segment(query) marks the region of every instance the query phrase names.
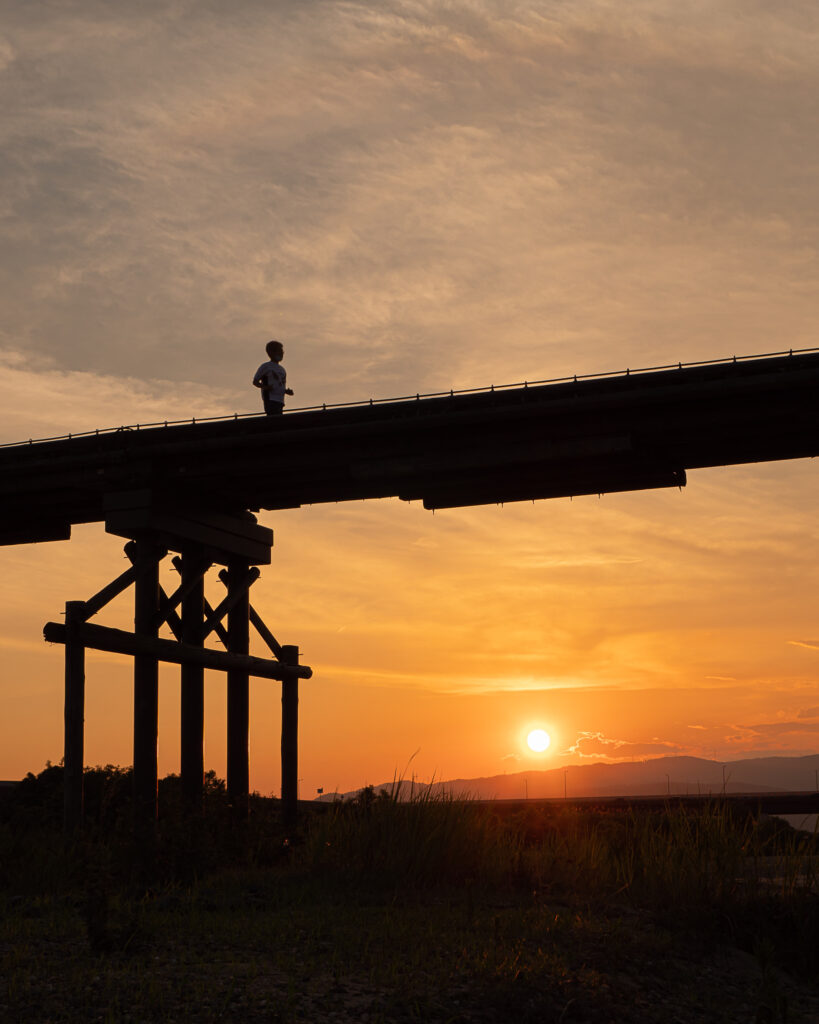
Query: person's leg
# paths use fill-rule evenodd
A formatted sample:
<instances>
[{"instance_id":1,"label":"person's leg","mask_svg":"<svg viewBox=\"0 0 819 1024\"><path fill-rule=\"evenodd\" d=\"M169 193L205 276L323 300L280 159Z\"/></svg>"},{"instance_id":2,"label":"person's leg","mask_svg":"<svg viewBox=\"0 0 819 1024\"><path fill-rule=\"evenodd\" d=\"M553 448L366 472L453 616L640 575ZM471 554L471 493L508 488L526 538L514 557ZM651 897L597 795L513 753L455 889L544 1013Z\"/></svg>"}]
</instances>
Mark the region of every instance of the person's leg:
<instances>
[{"instance_id":1,"label":"person's leg","mask_svg":"<svg viewBox=\"0 0 819 1024\"><path fill-rule=\"evenodd\" d=\"M279 402L271 401L267 396L263 396L264 410L267 415L281 415L283 412L283 403Z\"/></svg>"}]
</instances>

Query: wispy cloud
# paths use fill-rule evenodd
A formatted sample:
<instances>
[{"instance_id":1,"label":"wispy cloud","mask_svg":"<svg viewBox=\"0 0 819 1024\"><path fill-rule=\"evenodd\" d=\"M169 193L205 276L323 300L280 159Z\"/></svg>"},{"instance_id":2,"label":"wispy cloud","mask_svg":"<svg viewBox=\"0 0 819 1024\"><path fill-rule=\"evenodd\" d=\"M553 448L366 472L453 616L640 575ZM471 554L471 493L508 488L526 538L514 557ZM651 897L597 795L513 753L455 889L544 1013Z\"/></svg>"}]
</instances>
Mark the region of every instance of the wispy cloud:
<instances>
[{"instance_id":1,"label":"wispy cloud","mask_svg":"<svg viewBox=\"0 0 819 1024\"><path fill-rule=\"evenodd\" d=\"M97 374L168 376L172 380L221 381L234 402L246 384L235 363L252 355L273 327L294 341L292 360L311 397L328 400L598 368L610 362L714 354L714 346L770 347L771 337L810 335L815 314L806 289L817 226L812 199L819 152L806 97L818 86L807 13L723 9L715 16L647 1L624 14L602 1L550 8L534 4L388 2L378 6L335 2L266 4L242 0L228 11L210 7L69 5L41 19L24 5L12 5L1 54L8 104L1 137L4 229L13 246L0 265L7 302L4 344L53 357L59 365Z\"/></svg>"},{"instance_id":2,"label":"wispy cloud","mask_svg":"<svg viewBox=\"0 0 819 1024\"><path fill-rule=\"evenodd\" d=\"M146 423L232 413L219 389L200 384L153 380L147 377L127 377L61 369L50 360L27 357L12 352L0 353L0 443L21 441L28 437L39 438L64 434L70 421L72 433L138 423Z\"/></svg>"},{"instance_id":3,"label":"wispy cloud","mask_svg":"<svg viewBox=\"0 0 819 1024\"><path fill-rule=\"evenodd\" d=\"M819 733L819 722L787 721L771 723L763 723L745 727L753 735L763 735L773 737L777 737L795 733Z\"/></svg>"},{"instance_id":4,"label":"wispy cloud","mask_svg":"<svg viewBox=\"0 0 819 1024\"><path fill-rule=\"evenodd\" d=\"M582 758L605 758L615 760L623 760L639 757L648 757L674 754L686 752L686 748L676 743L655 739L649 742L636 742L608 737L599 732L586 732L579 734L575 742L564 752Z\"/></svg>"}]
</instances>

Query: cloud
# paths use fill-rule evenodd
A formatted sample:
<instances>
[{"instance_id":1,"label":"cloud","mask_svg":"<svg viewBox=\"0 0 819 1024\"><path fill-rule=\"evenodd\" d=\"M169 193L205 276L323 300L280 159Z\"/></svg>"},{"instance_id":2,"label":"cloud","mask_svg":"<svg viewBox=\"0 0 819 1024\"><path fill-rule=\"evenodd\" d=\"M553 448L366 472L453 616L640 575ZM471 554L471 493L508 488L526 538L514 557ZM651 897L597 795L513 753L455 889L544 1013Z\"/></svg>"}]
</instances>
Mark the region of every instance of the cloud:
<instances>
[{"instance_id":1,"label":"cloud","mask_svg":"<svg viewBox=\"0 0 819 1024\"><path fill-rule=\"evenodd\" d=\"M745 727L750 733L756 735L777 736L786 735L792 733L819 733L819 722L782 721L784 722L764 723Z\"/></svg>"},{"instance_id":2,"label":"cloud","mask_svg":"<svg viewBox=\"0 0 819 1024\"><path fill-rule=\"evenodd\" d=\"M233 411L226 404L220 390L199 384L114 376L59 369L45 360L38 361L13 351L0 354L0 443L63 435L69 428L75 433L138 423L147 424L182 418L231 415Z\"/></svg>"},{"instance_id":3,"label":"cloud","mask_svg":"<svg viewBox=\"0 0 819 1024\"><path fill-rule=\"evenodd\" d=\"M308 382L307 401L346 399L595 369L637 355L712 355L717 340L725 349L812 330L814 311L807 292L817 229L812 193L819 156L808 104L818 80L801 14L776 15L759 7L750 18L728 7L717 16L645 3L613 17L610 4L594 1L545 10L537 4L389 2L380 4L239 1L229 9L199 5L67 5L47 20L17 4L6 28L4 80L10 98L0 140L6 256L0 263L9 344L53 358L59 366L104 375L222 382L238 396L244 377L235 371L273 328L295 342L292 368Z\"/></svg>"},{"instance_id":4,"label":"cloud","mask_svg":"<svg viewBox=\"0 0 819 1024\"><path fill-rule=\"evenodd\" d=\"M15 50L8 39L0 35L0 72L4 71L15 59Z\"/></svg>"},{"instance_id":5,"label":"cloud","mask_svg":"<svg viewBox=\"0 0 819 1024\"><path fill-rule=\"evenodd\" d=\"M797 718L801 719L806 718L819 718L819 706L799 710Z\"/></svg>"},{"instance_id":6,"label":"cloud","mask_svg":"<svg viewBox=\"0 0 819 1024\"><path fill-rule=\"evenodd\" d=\"M686 748L672 742L656 740L649 742L634 742L609 738L598 732L581 732L573 745L563 752L584 758L605 757L609 759L624 760L636 757L646 757L668 755L684 752Z\"/></svg>"}]
</instances>

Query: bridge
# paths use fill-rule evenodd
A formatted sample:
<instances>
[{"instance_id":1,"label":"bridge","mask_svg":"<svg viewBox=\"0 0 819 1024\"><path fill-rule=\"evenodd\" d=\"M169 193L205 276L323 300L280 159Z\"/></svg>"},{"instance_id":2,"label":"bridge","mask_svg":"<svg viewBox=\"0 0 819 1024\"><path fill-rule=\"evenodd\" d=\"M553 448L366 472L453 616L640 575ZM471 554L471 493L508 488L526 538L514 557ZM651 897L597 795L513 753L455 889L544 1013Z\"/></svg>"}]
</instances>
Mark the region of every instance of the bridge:
<instances>
[{"instance_id":1,"label":"bridge","mask_svg":"<svg viewBox=\"0 0 819 1024\"><path fill-rule=\"evenodd\" d=\"M685 485L687 469L809 457L819 454L819 350L805 351L480 391L293 412L276 419L259 416L130 428L0 447L0 544L69 538L72 524L93 522L118 523L176 510L185 517L242 516L248 510L295 508L306 504L398 496L431 509Z\"/></svg>"},{"instance_id":2,"label":"bridge","mask_svg":"<svg viewBox=\"0 0 819 1024\"><path fill-rule=\"evenodd\" d=\"M292 817L297 805L297 686L311 671L299 664L297 647L280 645L249 603L249 589L271 557L272 531L258 524L255 513L316 503L396 497L434 509L686 485L686 471L705 467L813 457L819 453L819 349L767 355L369 403L294 411L280 417L248 416L131 427L0 446L0 545L69 539L74 524L102 522L108 532L126 538L131 567L88 600L67 602L65 623L47 623L45 638L66 645L66 823L74 826L82 817L84 653L87 648L115 651L134 657L134 789L145 821L156 819L157 669L160 660L182 665L182 780L190 801L200 800L203 768L203 674L205 667L226 672L228 681L228 793L234 806L247 808L248 677L252 675L282 681L282 796ZM136 625L133 634L90 623L89 619L133 584ZM204 599L204 576L213 564L225 566L219 576L228 592L214 609ZM169 551L176 551L180 585L170 596L159 585L159 564ZM256 660L248 655L250 625L258 631L274 657ZM210 633L221 639L225 651L203 647ZM162 624L171 629L175 641L158 637Z\"/></svg>"}]
</instances>

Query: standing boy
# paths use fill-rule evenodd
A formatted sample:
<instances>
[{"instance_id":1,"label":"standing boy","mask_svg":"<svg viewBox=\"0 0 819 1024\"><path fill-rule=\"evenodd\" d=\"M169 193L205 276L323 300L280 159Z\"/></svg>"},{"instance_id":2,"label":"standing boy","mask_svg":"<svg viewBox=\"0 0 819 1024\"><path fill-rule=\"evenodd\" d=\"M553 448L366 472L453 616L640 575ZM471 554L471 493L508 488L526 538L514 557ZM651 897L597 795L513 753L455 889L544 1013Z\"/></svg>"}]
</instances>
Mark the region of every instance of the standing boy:
<instances>
[{"instance_id":1,"label":"standing boy","mask_svg":"<svg viewBox=\"0 0 819 1024\"><path fill-rule=\"evenodd\" d=\"M286 370L280 365L283 358L284 352L282 343L276 340L272 340L267 343L266 348L269 360L261 365L254 376L253 381L254 386L261 388L265 414L270 415L279 415L283 412L284 396L294 394L293 390L286 387Z\"/></svg>"}]
</instances>

